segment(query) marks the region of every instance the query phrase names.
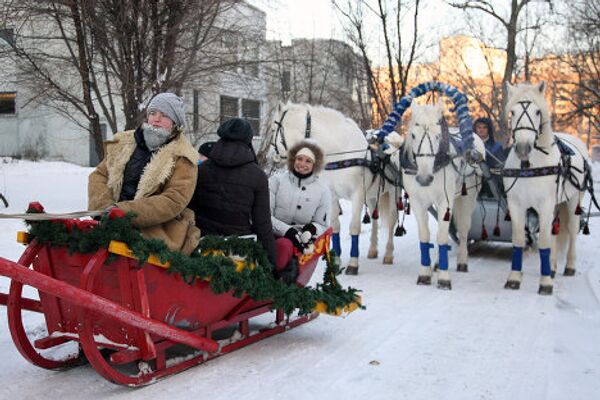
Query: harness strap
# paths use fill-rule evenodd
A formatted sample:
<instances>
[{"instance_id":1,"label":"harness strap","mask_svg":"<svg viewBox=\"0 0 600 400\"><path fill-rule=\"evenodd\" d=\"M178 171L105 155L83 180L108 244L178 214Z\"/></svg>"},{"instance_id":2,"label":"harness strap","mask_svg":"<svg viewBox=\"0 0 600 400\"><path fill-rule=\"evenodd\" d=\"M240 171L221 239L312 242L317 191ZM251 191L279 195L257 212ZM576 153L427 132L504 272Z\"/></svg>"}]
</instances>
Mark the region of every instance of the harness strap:
<instances>
[{"instance_id":1,"label":"harness strap","mask_svg":"<svg viewBox=\"0 0 600 400\"><path fill-rule=\"evenodd\" d=\"M343 160L326 163L324 169L327 170L334 170L352 167L357 166L363 166L371 168L373 162L365 158L354 158L350 159Z\"/></svg>"},{"instance_id":2,"label":"harness strap","mask_svg":"<svg viewBox=\"0 0 600 400\"><path fill-rule=\"evenodd\" d=\"M556 165L554 166L549 166L541 167L526 169L502 169L502 177L513 177L518 178L537 177L551 175L558 175L561 171L561 165Z\"/></svg>"}]
</instances>

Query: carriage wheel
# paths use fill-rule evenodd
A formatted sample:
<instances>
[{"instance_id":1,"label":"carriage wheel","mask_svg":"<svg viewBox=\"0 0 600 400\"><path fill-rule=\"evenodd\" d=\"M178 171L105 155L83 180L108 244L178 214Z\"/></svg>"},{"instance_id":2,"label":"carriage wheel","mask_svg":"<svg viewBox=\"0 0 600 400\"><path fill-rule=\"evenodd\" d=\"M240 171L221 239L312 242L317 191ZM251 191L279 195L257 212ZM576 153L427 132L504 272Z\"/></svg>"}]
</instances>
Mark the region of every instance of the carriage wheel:
<instances>
[{"instance_id":1,"label":"carriage wheel","mask_svg":"<svg viewBox=\"0 0 600 400\"><path fill-rule=\"evenodd\" d=\"M119 371L109 360L105 359L94 338L94 314L83 308L80 308L78 314L80 343L84 353L90 364L101 376L110 381L119 384L130 386L137 386L145 384L160 376L165 375L156 372L145 374L140 371L135 371L132 375ZM96 274L103 265L105 257L97 262L90 262L85 268L81 278L80 287L85 290L94 293L94 285Z\"/></svg>"},{"instance_id":2,"label":"carriage wheel","mask_svg":"<svg viewBox=\"0 0 600 400\"><path fill-rule=\"evenodd\" d=\"M23 284L14 280L11 283L7 304L7 316L11 335L16 347L23 357L33 364L46 369L63 369L74 366L78 364L79 354L73 357L63 360L55 360L45 357L35 349L33 345L27 336L23 323L22 316L22 308L21 304Z\"/></svg>"}]
</instances>

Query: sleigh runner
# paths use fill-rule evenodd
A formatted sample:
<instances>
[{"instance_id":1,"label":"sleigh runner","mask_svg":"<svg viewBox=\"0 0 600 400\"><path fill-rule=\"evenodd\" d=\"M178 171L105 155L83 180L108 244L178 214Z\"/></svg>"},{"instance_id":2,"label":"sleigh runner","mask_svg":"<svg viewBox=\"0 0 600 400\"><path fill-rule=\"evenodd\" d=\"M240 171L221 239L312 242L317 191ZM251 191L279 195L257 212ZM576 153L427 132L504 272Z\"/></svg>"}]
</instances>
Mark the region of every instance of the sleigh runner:
<instances>
[{"instance_id":1,"label":"sleigh runner","mask_svg":"<svg viewBox=\"0 0 600 400\"><path fill-rule=\"evenodd\" d=\"M42 368L60 369L79 364L86 359L96 371L111 382L131 386L143 385L313 320L321 311L340 315L360 307L358 298L351 289L353 300L344 304L328 301L328 296L335 298L335 292L326 293L325 300L314 300L310 311L302 304L299 315L291 317L290 306L276 307L286 302L277 293L274 299L253 299L247 292L238 289L214 290L219 277L191 277L170 271L171 263L156 256L150 257L141 266L133 250L125 244L114 241L92 253L71 252L68 245L57 246L21 232L17 238L28 246L16 263L0 257L0 273L11 279L9 294L0 294L0 303L7 305L9 328L16 347L27 360ZM292 290L305 288L321 256L328 257L330 229L315 242L315 253L298 257L300 273ZM43 313L48 334L30 342L23 324L23 310ZM71 228L75 234L98 229L95 221L63 220L50 223ZM57 360L48 356L47 351L68 342L77 342L79 351L69 357ZM239 274L249 276L251 270L258 270L256 260L236 258L233 269ZM39 300L23 297L23 284L38 289ZM265 325L265 317L275 308L272 324ZM216 261L219 256L208 256L209 260Z\"/></svg>"}]
</instances>

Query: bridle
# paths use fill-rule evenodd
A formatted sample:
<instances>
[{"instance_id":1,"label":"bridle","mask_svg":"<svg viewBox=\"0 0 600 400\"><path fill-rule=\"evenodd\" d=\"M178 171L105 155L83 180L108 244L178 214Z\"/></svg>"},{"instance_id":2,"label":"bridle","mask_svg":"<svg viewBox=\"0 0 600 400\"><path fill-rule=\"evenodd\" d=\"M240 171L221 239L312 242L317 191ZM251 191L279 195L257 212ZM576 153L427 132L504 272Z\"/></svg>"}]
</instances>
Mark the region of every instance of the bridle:
<instances>
[{"instance_id":1,"label":"bridle","mask_svg":"<svg viewBox=\"0 0 600 400\"><path fill-rule=\"evenodd\" d=\"M437 153L434 153L433 144L429 130L429 129L426 125L424 128L424 133L419 143L417 148L417 152L413 152L413 158L430 157L435 157ZM425 143L426 138L429 145L429 152L422 152L422 148Z\"/></svg>"},{"instance_id":2,"label":"bridle","mask_svg":"<svg viewBox=\"0 0 600 400\"><path fill-rule=\"evenodd\" d=\"M513 143L516 143L516 138L515 136L518 131L530 131L535 133L535 138L533 147L537 150L547 155L550 154L537 144L539 138L542 133L542 130L544 123L542 114L540 110L537 110L536 115L538 118L538 128L536 129L536 124L534 121L535 118L530 115L529 108L533 102L529 100L523 100L516 103L522 108L521 114L517 117L516 126L512 131L512 135ZM529 126L521 126L521 121L526 118L525 122L528 122Z\"/></svg>"},{"instance_id":3,"label":"bridle","mask_svg":"<svg viewBox=\"0 0 600 400\"><path fill-rule=\"evenodd\" d=\"M288 146L285 134L285 129L283 125L283 121L288 111L287 109L283 111L280 119L278 121L274 121L274 123L277 127L275 133L272 138L270 144L274 149L277 157L281 160L287 159ZM311 131L312 119L309 109L307 112L305 119L305 138L307 139L311 137ZM278 138L285 151L285 154L280 153L278 146Z\"/></svg>"}]
</instances>

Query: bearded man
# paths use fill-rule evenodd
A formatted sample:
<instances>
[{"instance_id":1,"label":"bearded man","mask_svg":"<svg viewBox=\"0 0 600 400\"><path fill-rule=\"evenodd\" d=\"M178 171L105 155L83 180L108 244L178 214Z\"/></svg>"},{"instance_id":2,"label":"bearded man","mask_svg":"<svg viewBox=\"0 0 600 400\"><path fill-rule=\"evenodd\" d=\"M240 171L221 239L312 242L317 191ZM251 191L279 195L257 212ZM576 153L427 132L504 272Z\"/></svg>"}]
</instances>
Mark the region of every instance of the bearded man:
<instances>
[{"instance_id":1,"label":"bearded man","mask_svg":"<svg viewBox=\"0 0 600 400\"><path fill-rule=\"evenodd\" d=\"M162 239L171 250L189 254L195 249L199 241L200 231L195 225L195 219L193 211L187 208L194 191L197 175L198 154L183 134L185 122L185 107L182 99L172 93L162 93L155 96L147 107L147 121L135 130L116 133L112 142L107 144L105 158L89 176L88 193L88 209L93 210L100 210L117 207L125 212L132 212L137 215L133 220L134 227L138 228L144 237Z\"/></svg>"}]
</instances>

